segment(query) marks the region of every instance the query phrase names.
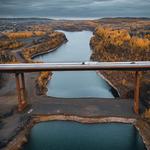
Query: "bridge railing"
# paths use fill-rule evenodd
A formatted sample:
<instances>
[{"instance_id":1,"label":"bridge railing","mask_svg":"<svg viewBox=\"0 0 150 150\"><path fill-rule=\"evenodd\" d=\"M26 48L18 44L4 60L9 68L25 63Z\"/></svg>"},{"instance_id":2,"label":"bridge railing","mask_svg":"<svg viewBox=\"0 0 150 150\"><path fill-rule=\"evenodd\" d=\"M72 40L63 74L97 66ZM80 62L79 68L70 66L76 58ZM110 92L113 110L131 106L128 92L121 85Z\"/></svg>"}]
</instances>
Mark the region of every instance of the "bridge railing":
<instances>
[{"instance_id":1,"label":"bridge railing","mask_svg":"<svg viewBox=\"0 0 150 150\"><path fill-rule=\"evenodd\" d=\"M25 88L24 73L29 72L51 71L86 71L93 70L120 71L131 71L135 72L135 79L134 98L134 112L138 114L139 112L139 105L140 85L140 72L145 71L149 71L150 69L150 61L134 61L130 62L89 62L69 63L31 63L11 64L0 64L0 72L9 73L15 73L16 81L16 85L18 96L18 110L21 111L27 106L27 102L25 94Z\"/></svg>"}]
</instances>

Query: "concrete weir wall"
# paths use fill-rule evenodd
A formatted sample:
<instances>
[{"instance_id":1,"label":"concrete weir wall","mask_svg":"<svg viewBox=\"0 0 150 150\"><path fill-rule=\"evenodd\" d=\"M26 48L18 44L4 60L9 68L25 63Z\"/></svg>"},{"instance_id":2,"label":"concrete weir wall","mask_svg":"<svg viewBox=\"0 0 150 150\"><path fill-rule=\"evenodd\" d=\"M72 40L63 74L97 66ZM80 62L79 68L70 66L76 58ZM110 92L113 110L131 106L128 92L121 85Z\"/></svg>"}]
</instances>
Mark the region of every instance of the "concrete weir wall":
<instances>
[{"instance_id":1,"label":"concrete weir wall","mask_svg":"<svg viewBox=\"0 0 150 150\"><path fill-rule=\"evenodd\" d=\"M27 138L29 134L32 127L36 124L41 122L52 121L75 121L75 122L91 124L98 123L121 123L132 124L136 127L140 134L143 139L143 143L144 142L147 149L148 150L150 150L150 137L147 133L150 127L148 126L147 125L144 121L136 119L137 118L132 118L114 117L84 117L72 115L35 115L37 116L33 116L29 123L26 126L13 140L9 143L7 147L2 150L18 150L22 149L23 144L25 144L28 140Z\"/></svg>"}]
</instances>

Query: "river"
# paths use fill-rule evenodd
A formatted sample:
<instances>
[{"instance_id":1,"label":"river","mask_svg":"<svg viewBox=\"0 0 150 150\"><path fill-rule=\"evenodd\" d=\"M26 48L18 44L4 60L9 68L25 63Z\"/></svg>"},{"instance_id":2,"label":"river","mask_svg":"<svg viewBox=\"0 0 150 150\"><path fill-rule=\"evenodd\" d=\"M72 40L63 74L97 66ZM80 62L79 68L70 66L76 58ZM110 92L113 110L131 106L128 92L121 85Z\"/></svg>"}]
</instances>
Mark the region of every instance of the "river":
<instances>
[{"instance_id":1,"label":"river","mask_svg":"<svg viewBox=\"0 0 150 150\"><path fill-rule=\"evenodd\" d=\"M24 146L23 150L146 150L145 146L138 132L134 126L130 124L113 123L105 124L83 124L75 122L67 121L51 121L37 124L32 128L29 136L28 143ZM82 97L102 97L113 98L109 85L93 71L92 72L86 71L88 72L54 72L51 80L48 85L48 91L47 95L55 97L64 97L68 98L75 97L77 98ZM36 57L35 59L45 62L71 62L76 61L81 62L90 60L91 51L89 45L89 41L93 33L86 31L81 32L64 32L66 35L69 41L53 52Z\"/></svg>"},{"instance_id":2,"label":"river","mask_svg":"<svg viewBox=\"0 0 150 150\"><path fill-rule=\"evenodd\" d=\"M127 124L112 123L106 124L82 124L74 122L60 121L52 121L50 122L40 123L34 126L32 129L29 137L29 141L27 145L25 145L24 150L146 150L146 149L139 134L133 125Z\"/></svg>"},{"instance_id":3,"label":"river","mask_svg":"<svg viewBox=\"0 0 150 150\"><path fill-rule=\"evenodd\" d=\"M88 71L84 72L78 71L79 72L74 72L68 71L70 72L53 72L53 74L52 78L48 84L48 90L47 95L50 96L54 97L73 98L89 97L108 98L114 98L114 97L111 91L111 87L99 76L97 74L95 71ZM41 55L34 58L34 60L39 60L45 62L79 62L90 61L91 52L92 52L89 45L90 38L92 37L92 32L88 31L76 32L67 32L63 31L67 37L68 41L67 43L63 45L55 51L50 53Z\"/></svg>"}]
</instances>

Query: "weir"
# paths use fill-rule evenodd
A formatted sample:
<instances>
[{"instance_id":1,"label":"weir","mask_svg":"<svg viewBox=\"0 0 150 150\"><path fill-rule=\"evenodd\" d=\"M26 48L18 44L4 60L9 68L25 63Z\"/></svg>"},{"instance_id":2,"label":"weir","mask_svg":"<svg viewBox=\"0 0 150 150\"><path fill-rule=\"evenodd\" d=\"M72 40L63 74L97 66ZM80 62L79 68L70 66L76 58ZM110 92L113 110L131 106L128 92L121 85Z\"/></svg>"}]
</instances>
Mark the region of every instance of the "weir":
<instances>
[{"instance_id":1,"label":"weir","mask_svg":"<svg viewBox=\"0 0 150 150\"><path fill-rule=\"evenodd\" d=\"M135 72L135 76L134 95L134 111L137 115L139 112L139 106L140 86L140 75L142 71L149 71L150 69L150 62L148 61L136 61L134 62L89 62L69 63L40 63L16 64L0 64L0 70L1 72L10 73L14 73L16 78L16 85L18 96L18 110L19 112L23 111L26 107L27 106L26 91L25 86L24 73L31 72L50 71L85 71L94 70L117 71L130 71Z\"/></svg>"}]
</instances>

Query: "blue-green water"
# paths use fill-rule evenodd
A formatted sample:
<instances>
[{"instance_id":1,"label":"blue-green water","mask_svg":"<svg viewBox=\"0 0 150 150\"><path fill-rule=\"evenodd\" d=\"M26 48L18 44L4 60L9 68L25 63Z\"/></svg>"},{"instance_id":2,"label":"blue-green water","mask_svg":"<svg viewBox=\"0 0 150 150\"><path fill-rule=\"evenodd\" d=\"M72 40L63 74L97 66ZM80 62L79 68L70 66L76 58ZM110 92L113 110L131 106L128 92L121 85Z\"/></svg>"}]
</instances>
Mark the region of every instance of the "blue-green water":
<instances>
[{"instance_id":1,"label":"blue-green water","mask_svg":"<svg viewBox=\"0 0 150 150\"><path fill-rule=\"evenodd\" d=\"M52 121L50 122L40 123L34 126L32 129L30 134L28 143L24 146L24 150L146 150L141 138L138 133L134 126L127 124L112 123L108 124L82 124L74 122L60 121Z\"/></svg>"},{"instance_id":2,"label":"blue-green water","mask_svg":"<svg viewBox=\"0 0 150 150\"><path fill-rule=\"evenodd\" d=\"M73 72L69 71L71 72L53 72L53 74L52 78L48 84L48 91L47 96L57 97L72 98L89 97L112 98L114 97L111 91L111 87L100 77L97 75L95 71L77 72ZM92 32L87 31L84 31L80 32L64 32L68 40L68 42L67 43L63 45L55 51L47 54L41 55L33 59L38 60L45 62L77 62L90 61L91 51L89 44L90 39L92 36Z\"/></svg>"},{"instance_id":3,"label":"blue-green water","mask_svg":"<svg viewBox=\"0 0 150 150\"><path fill-rule=\"evenodd\" d=\"M24 150L146 150L141 138L135 127L129 124L118 124L114 123L106 124L81 124L76 122L62 121L53 121L36 124L32 129L30 134L28 143L24 146ZM48 91L47 95L57 97L64 97L68 98L75 97L103 97L112 98L113 96L110 90L110 86L101 78L93 71L88 71L86 72L53 72L53 76L48 85ZM69 41L54 52L38 56L34 59L46 62L69 62L76 61L81 62L90 60L91 51L89 46L89 42L92 35L92 33L87 31L81 32L64 32L67 37Z\"/></svg>"}]
</instances>

